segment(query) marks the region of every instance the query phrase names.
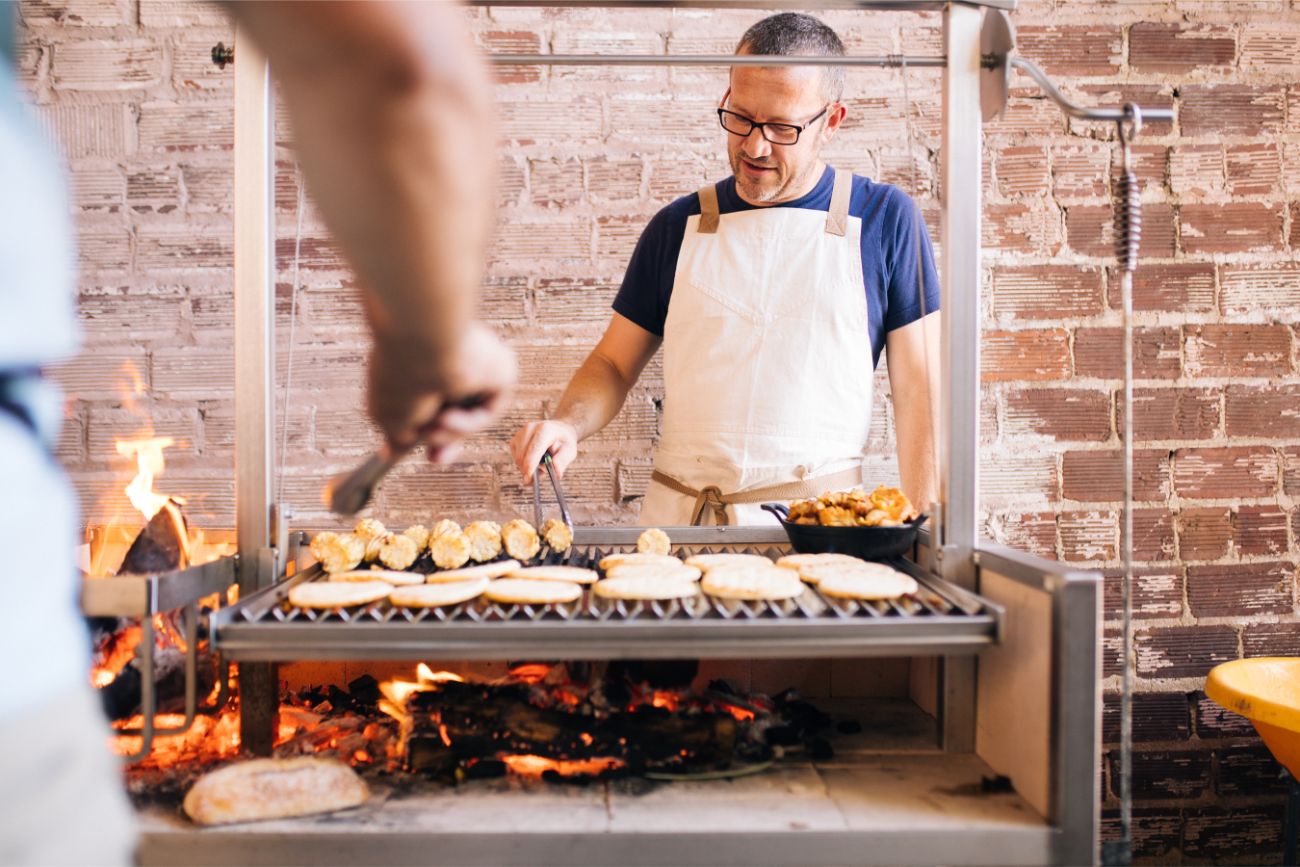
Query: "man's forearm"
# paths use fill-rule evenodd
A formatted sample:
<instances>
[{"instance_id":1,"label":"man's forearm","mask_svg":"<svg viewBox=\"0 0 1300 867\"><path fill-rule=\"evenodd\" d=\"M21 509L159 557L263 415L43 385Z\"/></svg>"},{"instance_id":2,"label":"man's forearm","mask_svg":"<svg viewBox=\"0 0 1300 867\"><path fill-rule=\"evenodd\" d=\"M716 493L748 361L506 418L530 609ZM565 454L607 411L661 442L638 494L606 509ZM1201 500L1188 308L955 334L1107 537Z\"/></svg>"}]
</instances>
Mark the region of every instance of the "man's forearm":
<instances>
[{"instance_id":1,"label":"man's forearm","mask_svg":"<svg viewBox=\"0 0 1300 867\"><path fill-rule=\"evenodd\" d=\"M620 411L626 399L630 386L612 363L593 352L584 362L569 383L552 417L573 426L580 441L587 438L607 425Z\"/></svg>"},{"instance_id":2,"label":"man's forearm","mask_svg":"<svg viewBox=\"0 0 1300 867\"><path fill-rule=\"evenodd\" d=\"M928 410L921 395L917 395L903 406L895 405L895 413L898 460L901 484L904 492L920 511L927 511L938 496L937 468L934 461L935 452L932 426Z\"/></svg>"},{"instance_id":3,"label":"man's forearm","mask_svg":"<svg viewBox=\"0 0 1300 867\"><path fill-rule=\"evenodd\" d=\"M293 125L296 153L323 218L365 287L368 315L379 337L409 351L414 364L460 337L471 315L481 276L493 209L494 139L490 121L490 91L456 5L371 3L233 3L226 6L253 40L266 47Z\"/></svg>"}]
</instances>

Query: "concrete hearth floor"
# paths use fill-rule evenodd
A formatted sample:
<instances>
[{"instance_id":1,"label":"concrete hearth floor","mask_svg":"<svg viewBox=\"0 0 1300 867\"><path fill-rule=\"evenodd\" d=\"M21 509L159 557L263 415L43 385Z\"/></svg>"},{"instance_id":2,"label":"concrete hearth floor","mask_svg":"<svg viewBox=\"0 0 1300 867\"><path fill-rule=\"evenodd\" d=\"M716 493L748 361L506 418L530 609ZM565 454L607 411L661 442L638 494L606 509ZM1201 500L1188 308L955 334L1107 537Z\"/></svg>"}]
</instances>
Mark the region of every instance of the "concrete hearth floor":
<instances>
[{"instance_id":1,"label":"concrete hearth floor","mask_svg":"<svg viewBox=\"0 0 1300 867\"><path fill-rule=\"evenodd\" d=\"M200 830L178 815L157 809L142 811L142 864L564 864L679 865L702 864L1033 864L1050 860L1052 830L1016 793L982 793L979 781L993 772L974 755L945 755L936 749L935 721L904 700L872 700L834 706L833 716L858 718L865 726L862 734L834 736L835 758L827 763L788 757L765 773L728 781L667 783L620 779L579 788L518 779L477 781L453 788L424 785L408 788L375 786L372 801L361 808L328 816Z\"/></svg>"}]
</instances>

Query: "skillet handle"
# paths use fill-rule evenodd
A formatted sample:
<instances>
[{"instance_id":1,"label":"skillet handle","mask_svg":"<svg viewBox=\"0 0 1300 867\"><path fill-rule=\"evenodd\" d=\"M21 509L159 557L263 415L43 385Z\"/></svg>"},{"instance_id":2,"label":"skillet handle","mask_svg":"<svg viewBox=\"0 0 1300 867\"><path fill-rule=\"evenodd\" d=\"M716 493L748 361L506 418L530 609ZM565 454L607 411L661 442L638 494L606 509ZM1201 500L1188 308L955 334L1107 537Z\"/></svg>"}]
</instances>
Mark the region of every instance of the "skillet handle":
<instances>
[{"instance_id":1,"label":"skillet handle","mask_svg":"<svg viewBox=\"0 0 1300 867\"><path fill-rule=\"evenodd\" d=\"M778 517L778 519L784 522L788 522L789 510L785 504L779 503L763 503L760 508Z\"/></svg>"}]
</instances>

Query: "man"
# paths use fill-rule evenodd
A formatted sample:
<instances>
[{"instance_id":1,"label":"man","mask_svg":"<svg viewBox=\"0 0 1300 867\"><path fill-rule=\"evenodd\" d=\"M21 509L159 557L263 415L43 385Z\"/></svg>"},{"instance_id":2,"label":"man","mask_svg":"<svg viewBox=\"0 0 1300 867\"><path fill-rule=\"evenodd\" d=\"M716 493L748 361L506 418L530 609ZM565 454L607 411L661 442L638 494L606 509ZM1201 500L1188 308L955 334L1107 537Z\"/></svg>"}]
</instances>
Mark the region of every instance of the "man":
<instances>
[{"instance_id":1,"label":"man","mask_svg":"<svg viewBox=\"0 0 1300 867\"><path fill-rule=\"evenodd\" d=\"M373 2L365 3L237 3L228 7L246 35L267 51L297 133L298 156L325 220L363 281L369 317L376 338L369 396L371 412L389 439L401 448L424 442L432 459L450 461L463 436L488 424L514 381L514 357L493 335L470 320L491 219L493 152L486 76L454 7ZM0 864L124 864L132 861L133 821L124 797L118 768L106 749L104 719L89 685L87 637L78 612L73 550L76 538L75 500L51 453L61 415L59 395L40 375L41 368L74 354L77 341L71 291L74 259L62 180L55 160L16 98L20 87L14 74L16 4L0 0L0 184L6 206L0 209L0 466L7 494L0 501L0 549L5 552L4 604L0 606L0 655L8 664L0 694L0 756Z\"/></svg>"},{"instance_id":2,"label":"man","mask_svg":"<svg viewBox=\"0 0 1300 867\"><path fill-rule=\"evenodd\" d=\"M662 434L639 522L644 525L755 523L771 520L757 505L861 485L861 460L871 421L873 370L882 350L887 352L903 490L919 505L933 501L936 488L932 433L939 339L937 282L931 246L915 205L901 190L827 167L818 155L844 123L843 68L807 66L736 66L718 110L734 175L671 203L653 218L638 242L603 338L573 377L551 419L525 425L512 440L511 449L526 482L548 450L561 471L575 459L578 443L614 418L644 367L662 343L664 350L665 403ZM843 56L843 45L832 29L811 16L785 12L751 26L738 45L737 54Z\"/></svg>"}]
</instances>

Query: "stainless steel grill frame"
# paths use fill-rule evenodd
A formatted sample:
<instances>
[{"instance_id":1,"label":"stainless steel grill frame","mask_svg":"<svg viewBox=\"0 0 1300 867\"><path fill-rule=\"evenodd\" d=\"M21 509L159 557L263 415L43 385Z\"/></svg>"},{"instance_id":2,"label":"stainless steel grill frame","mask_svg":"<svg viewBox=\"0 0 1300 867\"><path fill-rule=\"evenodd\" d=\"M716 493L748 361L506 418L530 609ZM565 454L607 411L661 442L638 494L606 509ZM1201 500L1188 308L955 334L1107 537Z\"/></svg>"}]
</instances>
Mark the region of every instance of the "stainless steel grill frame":
<instances>
[{"instance_id":1,"label":"stainless steel grill frame","mask_svg":"<svg viewBox=\"0 0 1300 867\"><path fill-rule=\"evenodd\" d=\"M894 565L914 576L922 588L916 596L890 602L860 603L826 598L809 587L801 597L783 602L732 602L701 596L682 601L621 603L600 599L587 592L579 602L563 605L503 605L480 600L439 609L407 610L382 602L349 610L317 611L286 607L289 590L297 584L324 577L316 565L212 615L214 643L232 660L265 662L298 660L497 659L533 655L578 659L728 657L754 658L970 654L998 642L1003 609L900 559ZM791 550L781 528L668 528L677 553L685 555L723 551L758 553L774 558ZM639 528L579 527L564 563L592 565L608 553L633 548Z\"/></svg>"}]
</instances>

